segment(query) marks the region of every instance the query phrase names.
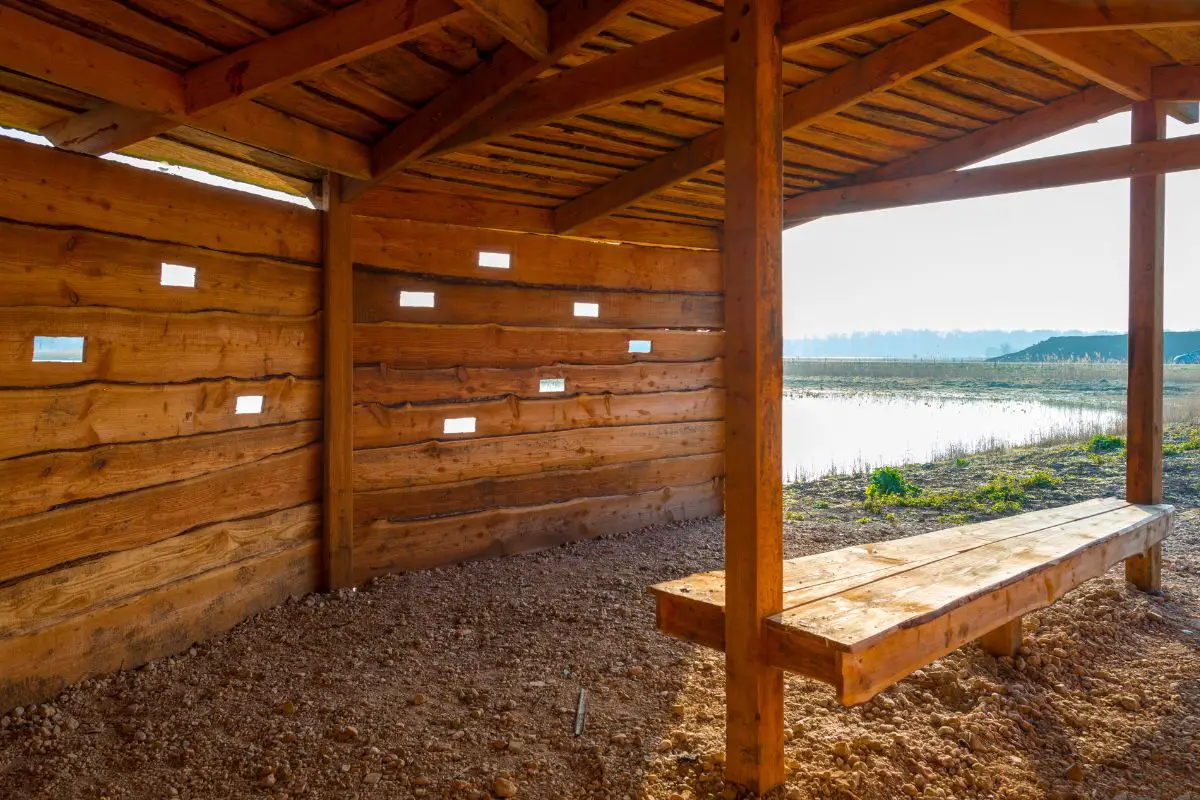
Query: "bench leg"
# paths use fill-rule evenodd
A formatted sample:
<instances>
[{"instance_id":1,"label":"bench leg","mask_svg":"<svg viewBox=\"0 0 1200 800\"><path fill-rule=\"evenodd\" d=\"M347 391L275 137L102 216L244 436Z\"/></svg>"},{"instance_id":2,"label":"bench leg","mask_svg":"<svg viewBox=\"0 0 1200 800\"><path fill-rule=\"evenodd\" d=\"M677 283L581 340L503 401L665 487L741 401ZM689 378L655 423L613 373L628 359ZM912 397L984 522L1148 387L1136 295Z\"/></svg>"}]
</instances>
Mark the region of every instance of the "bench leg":
<instances>
[{"instance_id":1,"label":"bench leg","mask_svg":"<svg viewBox=\"0 0 1200 800\"><path fill-rule=\"evenodd\" d=\"M1161 593L1161 543L1153 545L1149 550L1125 560L1126 579L1137 587L1141 591L1149 593Z\"/></svg>"},{"instance_id":2,"label":"bench leg","mask_svg":"<svg viewBox=\"0 0 1200 800\"><path fill-rule=\"evenodd\" d=\"M980 644L985 651L995 656L1015 657L1021 645L1022 637L1022 617L1018 617L986 634L979 639Z\"/></svg>"}]
</instances>

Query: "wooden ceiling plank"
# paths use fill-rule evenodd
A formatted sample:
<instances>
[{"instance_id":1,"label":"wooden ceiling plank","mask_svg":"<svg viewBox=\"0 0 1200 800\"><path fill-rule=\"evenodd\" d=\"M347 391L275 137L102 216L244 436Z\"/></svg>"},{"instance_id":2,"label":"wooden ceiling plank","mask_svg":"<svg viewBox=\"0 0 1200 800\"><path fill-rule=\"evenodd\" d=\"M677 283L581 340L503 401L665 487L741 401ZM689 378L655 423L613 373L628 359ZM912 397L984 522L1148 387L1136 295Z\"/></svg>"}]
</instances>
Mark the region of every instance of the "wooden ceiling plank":
<instances>
[{"instance_id":1,"label":"wooden ceiling plank","mask_svg":"<svg viewBox=\"0 0 1200 800\"><path fill-rule=\"evenodd\" d=\"M436 147L432 154L448 152L535 128L558 119L570 118L638 94L658 90L682 81L694 79L720 69L723 60L722 19L718 17L673 32L523 86L483 118L478 119ZM785 48L798 49L813 47L907 18L956 5L963 0L858 0L849 4L842 0L791 0L784 5L781 39Z\"/></svg>"},{"instance_id":2,"label":"wooden ceiling plank","mask_svg":"<svg viewBox=\"0 0 1200 800\"><path fill-rule=\"evenodd\" d=\"M993 35L954 17L939 20L785 96L783 100L783 125L785 131L814 124L839 113L872 95L883 92L986 44ZM566 233L592 220L605 216L707 170L721 161L725 139L724 128L718 128L584 196L565 204L556 211L556 226L560 233Z\"/></svg>"},{"instance_id":3,"label":"wooden ceiling plank","mask_svg":"<svg viewBox=\"0 0 1200 800\"><path fill-rule=\"evenodd\" d=\"M561 0L549 14L551 50L544 58L534 59L509 42L452 84L394 129L372 148L372 178L367 181L348 181L344 189L344 198L352 201L393 174L420 159L433 147L491 109L522 85L535 78L628 11L637 0Z\"/></svg>"},{"instance_id":4,"label":"wooden ceiling plank","mask_svg":"<svg viewBox=\"0 0 1200 800\"><path fill-rule=\"evenodd\" d=\"M494 30L529 56L536 59L545 58L549 51L549 17L545 9L534 0L459 0L459 4L485 20Z\"/></svg>"},{"instance_id":5,"label":"wooden ceiling plank","mask_svg":"<svg viewBox=\"0 0 1200 800\"><path fill-rule=\"evenodd\" d=\"M1152 92L1152 65L1111 38L1114 34L1102 32L1087 34L1052 34L1028 36L1014 32L1011 27L1011 8L1009 0L975 0L949 9L956 15L1008 40L1018 46L1136 101L1150 99Z\"/></svg>"},{"instance_id":6,"label":"wooden ceiling plank","mask_svg":"<svg viewBox=\"0 0 1200 800\"><path fill-rule=\"evenodd\" d=\"M1012 0L1010 26L1014 32L1027 35L1031 34L1149 28L1200 25L1200 0L1096 0Z\"/></svg>"},{"instance_id":7,"label":"wooden ceiling plank","mask_svg":"<svg viewBox=\"0 0 1200 800\"><path fill-rule=\"evenodd\" d=\"M1158 100L1185 101L1200 101L1200 66L1172 66L1158 67L1153 70L1153 97Z\"/></svg>"},{"instance_id":8,"label":"wooden ceiling plank","mask_svg":"<svg viewBox=\"0 0 1200 800\"><path fill-rule=\"evenodd\" d=\"M786 202L785 227L792 218L802 219L1005 194L1031 190L1060 187L1127 178L1200 169L1200 135L1189 136L960 171L954 171L808 193Z\"/></svg>"}]
</instances>

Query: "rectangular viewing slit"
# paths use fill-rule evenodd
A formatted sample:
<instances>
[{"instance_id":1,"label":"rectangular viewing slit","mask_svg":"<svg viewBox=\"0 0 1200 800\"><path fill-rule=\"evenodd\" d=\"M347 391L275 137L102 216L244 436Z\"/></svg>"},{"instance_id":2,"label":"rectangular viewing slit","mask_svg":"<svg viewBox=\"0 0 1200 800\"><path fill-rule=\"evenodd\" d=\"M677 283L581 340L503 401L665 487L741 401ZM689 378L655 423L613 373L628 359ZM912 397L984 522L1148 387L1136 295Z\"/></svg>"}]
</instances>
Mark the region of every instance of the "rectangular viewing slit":
<instances>
[{"instance_id":1,"label":"rectangular viewing slit","mask_svg":"<svg viewBox=\"0 0 1200 800\"><path fill-rule=\"evenodd\" d=\"M262 412L264 398L260 395L247 395L245 396L238 396L236 400L235 414L258 414Z\"/></svg>"},{"instance_id":2,"label":"rectangular viewing slit","mask_svg":"<svg viewBox=\"0 0 1200 800\"><path fill-rule=\"evenodd\" d=\"M161 268L160 285L191 288L195 288L196 268L182 265L163 262Z\"/></svg>"},{"instance_id":3,"label":"rectangular viewing slit","mask_svg":"<svg viewBox=\"0 0 1200 800\"><path fill-rule=\"evenodd\" d=\"M511 265L511 257L509 253L498 252L480 251L478 258L478 266L482 268L505 269L509 269Z\"/></svg>"},{"instance_id":4,"label":"rectangular viewing slit","mask_svg":"<svg viewBox=\"0 0 1200 800\"><path fill-rule=\"evenodd\" d=\"M399 304L402 307L410 307L431 308L435 307L435 293L422 291L404 291L400 291Z\"/></svg>"},{"instance_id":5,"label":"rectangular viewing slit","mask_svg":"<svg viewBox=\"0 0 1200 800\"><path fill-rule=\"evenodd\" d=\"M546 378L539 381L539 391L544 393L549 392L565 392L565 378Z\"/></svg>"},{"instance_id":6,"label":"rectangular viewing slit","mask_svg":"<svg viewBox=\"0 0 1200 800\"><path fill-rule=\"evenodd\" d=\"M628 351L630 353L650 353L652 349L652 344L651 340L629 340Z\"/></svg>"},{"instance_id":7,"label":"rectangular viewing slit","mask_svg":"<svg viewBox=\"0 0 1200 800\"><path fill-rule=\"evenodd\" d=\"M84 362L84 353L85 337L55 336L34 336L32 362L80 363Z\"/></svg>"},{"instance_id":8,"label":"rectangular viewing slit","mask_svg":"<svg viewBox=\"0 0 1200 800\"><path fill-rule=\"evenodd\" d=\"M448 418L444 420L443 433L449 434L474 433L476 428L476 417L465 417L463 418Z\"/></svg>"},{"instance_id":9,"label":"rectangular viewing slit","mask_svg":"<svg viewBox=\"0 0 1200 800\"><path fill-rule=\"evenodd\" d=\"M586 302L574 302L574 317L588 317L597 318L599 315L599 304Z\"/></svg>"}]
</instances>

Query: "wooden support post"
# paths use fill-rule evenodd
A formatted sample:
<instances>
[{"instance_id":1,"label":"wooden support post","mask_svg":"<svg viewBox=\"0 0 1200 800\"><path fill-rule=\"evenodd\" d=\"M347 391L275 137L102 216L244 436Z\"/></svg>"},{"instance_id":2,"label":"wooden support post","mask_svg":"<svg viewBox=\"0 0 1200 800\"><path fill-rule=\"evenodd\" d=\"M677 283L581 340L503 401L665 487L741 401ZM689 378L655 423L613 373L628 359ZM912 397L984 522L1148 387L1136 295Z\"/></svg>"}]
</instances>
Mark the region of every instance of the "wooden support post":
<instances>
[{"instance_id":1,"label":"wooden support post","mask_svg":"<svg viewBox=\"0 0 1200 800\"><path fill-rule=\"evenodd\" d=\"M1163 501L1163 469L1162 434L1164 262L1165 214L1165 175L1155 175L1130 179L1130 241L1129 346L1127 418L1127 500L1136 503L1158 504ZM1126 560L1126 578L1143 591L1156 592L1161 588L1161 545L1155 545L1150 551ZM1153 100L1134 104L1132 119L1132 141L1136 143L1162 139L1165 135L1165 113Z\"/></svg>"},{"instance_id":2,"label":"wooden support post","mask_svg":"<svg viewBox=\"0 0 1200 800\"><path fill-rule=\"evenodd\" d=\"M323 317L324 349L324 540L325 588L334 590L353 586L353 443L352 420L353 340L353 265L351 251L351 209L342 199L342 176L330 173L324 182L322 223L324 267Z\"/></svg>"},{"instance_id":3,"label":"wooden support post","mask_svg":"<svg viewBox=\"0 0 1200 800\"><path fill-rule=\"evenodd\" d=\"M761 794L783 782L783 674L766 663L762 639L763 619L782 610L782 261L782 69L779 37L780 0L740 0L724 8L726 129L724 152L726 184L725 254L727 389L725 458L727 481L725 494L727 729L726 779Z\"/></svg>"},{"instance_id":4,"label":"wooden support post","mask_svg":"<svg viewBox=\"0 0 1200 800\"><path fill-rule=\"evenodd\" d=\"M980 645L987 652L995 656L1016 657L1022 642L1022 617L1017 617L979 638Z\"/></svg>"}]
</instances>

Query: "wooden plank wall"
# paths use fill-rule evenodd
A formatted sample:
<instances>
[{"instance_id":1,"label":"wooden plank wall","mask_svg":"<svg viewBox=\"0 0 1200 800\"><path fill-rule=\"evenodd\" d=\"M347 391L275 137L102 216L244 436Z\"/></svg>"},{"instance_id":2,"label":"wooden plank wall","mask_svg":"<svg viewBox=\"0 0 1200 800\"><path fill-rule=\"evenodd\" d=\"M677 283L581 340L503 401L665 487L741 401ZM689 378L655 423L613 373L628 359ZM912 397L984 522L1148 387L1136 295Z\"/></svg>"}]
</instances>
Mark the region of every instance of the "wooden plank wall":
<instances>
[{"instance_id":1,"label":"wooden plank wall","mask_svg":"<svg viewBox=\"0 0 1200 800\"><path fill-rule=\"evenodd\" d=\"M320 241L317 212L103 161L0 138L0 487L0 709L50 696L68 681L174 653L288 597L312 591L319 575L321 406ZM33 336L81 336L86 338L84 363L33 363ZM163 262L196 268L195 288L160 286ZM237 396L263 395L262 413L235 415Z\"/></svg>"},{"instance_id":2,"label":"wooden plank wall","mask_svg":"<svg viewBox=\"0 0 1200 800\"><path fill-rule=\"evenodd\" d=\"M547 236L501 233L427 223L359 217L355 221L355 364L354 391L355 487L355 570L357 578L535 549L575 539L640 528L649 524L720 514L722 505L724 388L722 278L719 253L591 242ZM400 307L400 292L433 293L433 307ZM509 269L480 267L479 252L503 253L510 257ZM474 433L444 433L445 419L475 418ZM597 318L574 316L576 302L599 304ZM564 391L540 391L543 378L565 380ZM650 353L630 353L630 340L650 340Z\"/></svg>"}]
</instances>

